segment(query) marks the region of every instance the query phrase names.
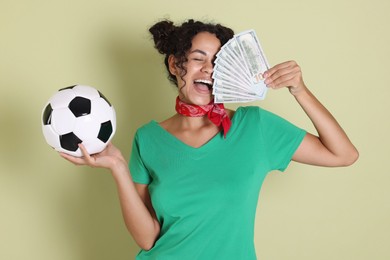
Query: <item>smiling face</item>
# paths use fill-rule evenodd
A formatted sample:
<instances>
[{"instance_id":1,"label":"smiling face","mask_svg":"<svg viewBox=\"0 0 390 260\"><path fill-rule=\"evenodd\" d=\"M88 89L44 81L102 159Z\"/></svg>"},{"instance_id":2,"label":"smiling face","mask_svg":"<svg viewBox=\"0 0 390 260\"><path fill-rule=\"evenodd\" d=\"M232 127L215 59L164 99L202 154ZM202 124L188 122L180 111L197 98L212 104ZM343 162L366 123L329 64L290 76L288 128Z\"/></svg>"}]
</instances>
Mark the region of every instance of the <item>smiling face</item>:
<instances>
[{"instance_id":1,"label":"smiling face","mask_svg":"<svg viewBox=\"0 0 390 260\"><path fill-rule=\"evenodd\" d=\"M169 69L172 74L176 75L178 86L180 99L188 104L205 105L210 103L212 99L212 90L211 88L213 83L212 76L215 56L221 46L219 39L213 34L206 32L200 32L192 39L192 46L187 55L187 62L183 65L186 69L186 74L181 78L182 70L175 65L175 60L174 56L169 56Z\"/></svg>"}]
</instances>

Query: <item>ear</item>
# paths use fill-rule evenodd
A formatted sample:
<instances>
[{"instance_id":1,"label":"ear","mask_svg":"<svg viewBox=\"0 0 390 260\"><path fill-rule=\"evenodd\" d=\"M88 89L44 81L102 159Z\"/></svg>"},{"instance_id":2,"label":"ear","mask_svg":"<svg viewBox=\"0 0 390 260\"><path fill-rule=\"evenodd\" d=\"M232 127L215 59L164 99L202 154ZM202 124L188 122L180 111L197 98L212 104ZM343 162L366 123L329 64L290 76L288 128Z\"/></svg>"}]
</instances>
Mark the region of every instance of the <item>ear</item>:
<instances>
[{"instance_id":1,"label":"ear","mask_svg":"<svg viewBox=\"0 0 390 260\"><path fill-rule=\"evenodd\" d=\"M176 60L174 56L174 55L171 54L168 58L169 70L171 74L176 75L177 75L178 71L176 65L175 66Z\"/></svg>"}]
</instances>

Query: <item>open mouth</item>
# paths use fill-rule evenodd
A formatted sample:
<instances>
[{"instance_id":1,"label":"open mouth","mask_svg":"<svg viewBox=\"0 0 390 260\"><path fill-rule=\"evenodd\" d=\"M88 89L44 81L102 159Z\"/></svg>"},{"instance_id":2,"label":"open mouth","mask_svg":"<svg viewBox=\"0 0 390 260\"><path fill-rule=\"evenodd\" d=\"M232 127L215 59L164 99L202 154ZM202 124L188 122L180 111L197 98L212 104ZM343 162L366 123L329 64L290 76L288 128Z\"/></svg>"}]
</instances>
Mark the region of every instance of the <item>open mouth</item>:
<instances>
[{"instance_id":1,"label":"open mouth","mask_svg":"<svg viewBox=\"0 0 390 260\"><path fill-rule=\"evenodd\" d=\"M198 79L200 80L195 80L194 83L197 84L201 84L205 86L210 90L212 89L213 83L211 80Z\"/></svg>"}]
</instances>

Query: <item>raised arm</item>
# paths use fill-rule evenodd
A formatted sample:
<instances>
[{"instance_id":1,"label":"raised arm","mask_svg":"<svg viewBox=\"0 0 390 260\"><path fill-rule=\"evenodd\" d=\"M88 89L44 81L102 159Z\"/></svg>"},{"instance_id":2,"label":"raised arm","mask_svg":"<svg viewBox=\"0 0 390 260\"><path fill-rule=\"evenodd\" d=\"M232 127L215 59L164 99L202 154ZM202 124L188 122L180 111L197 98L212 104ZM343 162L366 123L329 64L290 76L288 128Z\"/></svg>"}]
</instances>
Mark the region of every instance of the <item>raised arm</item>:
<instances>
[{"instance_id":1,"label":"raised arm","mask_svg":"<svg viewBox=\"0 0 390 260\"><path fill-rule=\"evenodd\" d=\"M123 216L126 226L137 244L144 250L148 250L152 248L160 232L160 226L150 201L149 193L146 185L135 184L132 179L128 169L127 164L119 150L110 143L104 151L96 155L90 156L82 145L79 146L83 153L83 157L79 158L61 153L61 156L76 165L87 165L93 167L98 167L110 169L116 183Z\"/></svg>"},{"instance_id":2,"label":"raised arm","mask_svg":"<svg viewBox=\"0 0 390 260\"><path fill-rule=\"evenodd\" d=\"M264 75L266 79L265 83L271 88L276 89L287 87L291 93L305 112L312 122L317 131L316 135L308 133L293 156L293 160L302 163L321 166L347 166L353 164L358 158L358 151L351 142L344 131L332 115L317 99L307 88L303 81L301 70L298 64L294 61L288 61L277 65L268 70Z\"/></svg>"}]
</instances>

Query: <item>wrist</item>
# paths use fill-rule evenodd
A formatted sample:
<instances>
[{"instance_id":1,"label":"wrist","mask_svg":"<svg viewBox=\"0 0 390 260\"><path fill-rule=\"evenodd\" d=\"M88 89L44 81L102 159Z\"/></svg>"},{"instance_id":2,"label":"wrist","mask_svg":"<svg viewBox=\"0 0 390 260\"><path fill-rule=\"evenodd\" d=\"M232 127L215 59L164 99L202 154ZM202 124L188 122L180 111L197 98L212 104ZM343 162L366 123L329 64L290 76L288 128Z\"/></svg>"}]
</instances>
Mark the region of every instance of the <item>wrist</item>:
<instances>
[{"instance_id":1,"label":"wrist","mask_svg":"<svg viewBox=\"0 0 390 260\"><path fill-rule=\"evenodd\" d=\"M130 172L127 166L128 165L121 164L111 169L111 173L115 181L118 185L126 183L131 182L132 178L131 177Z\"/></svg>"},{"instance_id":2,"label":"wrist","mask_svg":"<svg viewBox=\"0 0 390 260\"><path fill-rule=\"evenodd\" d=\"M310 95L310 92L307 87L303 84L302 86L296 87L292 87L289 89L291 94L297 99L299 99L306 96Z\"/></svg>"},{"instance_id":3,"label":"wrist","mask_svg":"<svg viewBox=\"0 0 390 260\"><path fill-rule=\"evenodd\" d=\"M114 159L116 160L113 160L109 168L113 174L122 172L127 171L128 171L128 165L126 161L122 159L118 158Z\"/></svg>"}]
</instances>

